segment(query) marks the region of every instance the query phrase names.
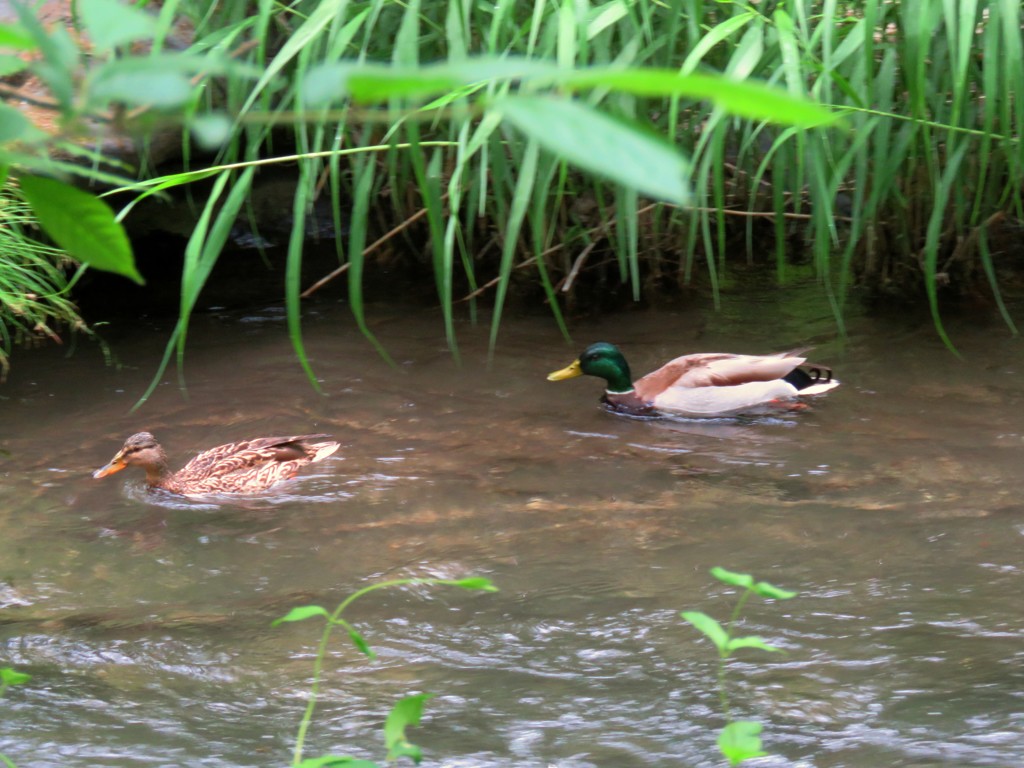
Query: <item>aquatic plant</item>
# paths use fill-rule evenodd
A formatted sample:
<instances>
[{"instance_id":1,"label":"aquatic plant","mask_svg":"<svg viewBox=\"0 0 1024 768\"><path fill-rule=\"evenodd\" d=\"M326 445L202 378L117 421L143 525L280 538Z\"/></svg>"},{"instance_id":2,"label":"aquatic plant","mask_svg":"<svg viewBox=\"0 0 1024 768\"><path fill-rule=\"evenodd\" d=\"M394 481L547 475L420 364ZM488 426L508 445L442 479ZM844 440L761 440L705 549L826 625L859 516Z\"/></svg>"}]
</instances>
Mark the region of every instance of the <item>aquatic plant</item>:
<instances>
[{"instance_id":1,"label":"aquatic plant","mask_svg":"<svg viewBox=\"0 0 1024 768\"><path fill-rule=\"evenodd\" d=\"M31 675L20 672L10 667L0 667L0 699L4 696L9 687L26 683L31 679ZM15 764L5 755L0 752L0 759L6 768L16 768Z\"/></svg>"},{"instance_id":2,"label":"aquatic plant","mask_svg":"<svg viewBox=\"0 0 1024 768\"><path fill-rule=\"evenodd\" d=\"M356 627L343 617L344 612L357 600L373 592L383 589L406 586L453 586L468 590L496 592L497 588L488 578L468 577L462 579L420 578L395 579L371 584L349 595L332 612L319 605L306 605L293 608L288 614L272 622L272 626L321 617L325 622L314 662L313 677L309 693L309 701L298 728L292 759L292 768L320 768L324 766L344 765L359 768L377 768L375 763L346 756L329 755L303 759L303 753L306 737L316 709L325 657L332 633L337 628L344 629L353 645L370 659L376 655ZM419 764L421 757L421 750L406 739L405 728L418 725L424 704L433 695L425 693L404 697L395 704L385 722L384 735L388 761L407 756Z\"/></svg>"},{"instance_id":3,"label":"aquatic plant","mask_svg":"<svg viewBox=\"0 0 1024 768\"><path fill-rule=\"evenodd\" d=\"M727 724L720 732L718 740L719 749L732 766L745 760L766 755L762 748L760 734L763 726L755 721L733 720L725 678L728 659L738 650L750 648L779 653L780 649L765 642L762 638L755 636L733 636L735 626L749 597L755 595L770 599L791 599L798 593L781 589L767 582L754 580L751 575L733 572L720 567L710 569L713 576L724 583L742 590L730 617L724 626L712 617L698 611L682 611L681 617L698 629L713 642L719 653L717 684L720 703Z\"/></svg>"}]
</instances>

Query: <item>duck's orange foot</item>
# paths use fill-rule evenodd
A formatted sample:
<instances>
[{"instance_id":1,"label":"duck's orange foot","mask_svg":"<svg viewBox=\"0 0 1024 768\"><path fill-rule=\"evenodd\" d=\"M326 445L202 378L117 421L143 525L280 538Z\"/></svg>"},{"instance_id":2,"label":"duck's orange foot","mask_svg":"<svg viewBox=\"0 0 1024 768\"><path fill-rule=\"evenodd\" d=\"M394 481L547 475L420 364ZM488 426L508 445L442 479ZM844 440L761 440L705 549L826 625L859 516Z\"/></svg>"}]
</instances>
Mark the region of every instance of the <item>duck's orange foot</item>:
<instances>
[{"instance_id":1,"label":"duck's orange foot","mask_svg":"<svg viewBox=\"0 0 1024 768\"><path fill-rule=\"evenodd\" d=\"M806 410L810 408L810 404L804 402L787 399L776 399L769 402L772 406L780 409L795 412Z\"/></svg>"}]
</instances>

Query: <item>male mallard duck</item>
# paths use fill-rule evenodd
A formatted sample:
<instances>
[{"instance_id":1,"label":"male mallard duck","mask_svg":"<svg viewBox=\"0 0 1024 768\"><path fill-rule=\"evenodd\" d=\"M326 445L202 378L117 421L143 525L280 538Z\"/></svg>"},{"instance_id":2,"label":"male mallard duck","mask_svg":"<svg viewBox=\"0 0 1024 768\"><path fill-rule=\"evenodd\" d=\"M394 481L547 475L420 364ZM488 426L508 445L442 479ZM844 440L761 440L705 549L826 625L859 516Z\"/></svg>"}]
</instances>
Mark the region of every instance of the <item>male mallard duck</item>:
<instances>
[{"instance_id":1,"label":"male mallard duck","mask_svg":"<svg viewBox=\"0 0 1024 768\"><path fill-rule=\"evenodd\" d=\"M662 413L700 417L718 416L735 414L775 400L822 393L838 386L829 367L810 364L805 371L799 367L807 362L802 355L805 349L764 356L741 355L726 353L699 353L679 357L633 383L626 359L615 345L601 342L591 345L568 367L550 374L548 380L557 381L585 374L604 378L607 382L604 401L615 410L635 415L653 416Z\"/></svg>"},{"instance_id":2,"label":"male mallard duck","mask_svg":"<svg viewBox=\"0 0 1024 768\"><path fill-rule=\"evenodd\" d=\"M101 478L119 471L130 465L141 466L146 472L147 485L185 496L215 493L251 493L265 490L279 482L295 475L303 465L320 461L333 454L341 446L335 441L310 442L330 437L324 434L260 438L226 444L205 451L194 457L181 469L173 473L169 471L165 452L149 432L140 432L128 438L121 449L108 464L93 473L93 478Z\"/></svg>"}]
</instances>

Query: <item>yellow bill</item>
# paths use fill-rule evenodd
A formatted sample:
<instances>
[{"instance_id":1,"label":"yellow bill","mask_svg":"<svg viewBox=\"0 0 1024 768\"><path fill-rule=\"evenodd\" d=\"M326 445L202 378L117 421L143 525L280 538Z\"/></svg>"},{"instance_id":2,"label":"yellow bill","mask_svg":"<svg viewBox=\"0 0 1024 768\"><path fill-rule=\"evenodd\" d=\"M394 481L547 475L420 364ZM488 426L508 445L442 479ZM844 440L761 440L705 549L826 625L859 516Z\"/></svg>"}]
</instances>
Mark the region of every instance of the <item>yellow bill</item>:
<instances>
[{"instance_id":1,"label":"yellow bill","mask_svg":"<svg viewBox=\"0 0 1024 768\"><path fill-rule=\"evenodd\" d=\"M551 373L546 377L550 381L559 381L581 376L583 372L582 371L579 358L565 368Z\"/></svg>"}]
</instances>

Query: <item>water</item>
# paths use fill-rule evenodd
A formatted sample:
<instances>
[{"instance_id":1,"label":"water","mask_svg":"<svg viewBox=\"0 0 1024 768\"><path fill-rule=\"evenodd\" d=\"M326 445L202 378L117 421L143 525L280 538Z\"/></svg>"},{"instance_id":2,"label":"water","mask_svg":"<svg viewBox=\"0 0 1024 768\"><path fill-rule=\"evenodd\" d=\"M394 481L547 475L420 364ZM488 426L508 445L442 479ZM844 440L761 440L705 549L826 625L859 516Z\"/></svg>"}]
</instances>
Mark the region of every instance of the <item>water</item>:
<instances>
[{"instance_id":1,"label":"water","mask_svg":"<svg viewBox=\"0 0 1024 768\"><path fill-rule=\"evenodd\" d=\"M737 715L762 721L769 766L1009 766L1024 763L1024 619L1020 610L1024 527L1024 370L1020 342L990 321L953 322L963 362L944 350L929 327L906 320L853 318L846 345L835 342L826 309L809 301L784 311L769 294L727 301L723 311L633 312L575 324L576 346L565 346L547 318L505 318L499 356L486 368L486 330L462 327L464 366L453 365L432 311L371 307L373 326L399 364L394 371L373 354L341 307L313 304L304 326L311 359L327 396L314 394L293 360L280 308L206 314L192 324L185 370L189 399L183 399L172 375L136 414L128 411L151 377L169 324L142 319L106 329L122 367L109 369L92 349L21 352L0 397L0 661L34 675L1 702L0 750L20 766L263 766L287 764L308 691L320 623L269 626L296 604L334 605L357 588L386 577L487 575L502 589L494 595L413 586L372 596L348 614L380 656L368 662L339 636L332 645L306 755L349 754L384 761L380 725L392 703L407 692L433 691L422 726L409 733L431 764L449 768L722 765L714 742L720 726L713 649L677 613L692 608L725 619L734 601L707 572L715 564L746 572L801 593L794 601L748 603L742 630L785 648L785 655L747 651L729 668L729 689ZM688 351L766 352L817 342L816 359L833 364L844 385L804 412L737 421L651 423L612 416L599 408L597 379L550 383L543 377L598 338L620 343L637 374ZM272 493L236 503L187 501L145 493L140 472L91 479L129 433L152 430L178 466L198 450L242 437L324 431L336 435L343 450Z\"/></svg>"}]
</instances>

